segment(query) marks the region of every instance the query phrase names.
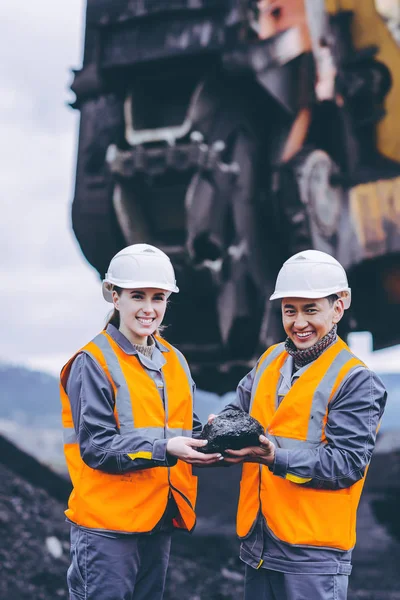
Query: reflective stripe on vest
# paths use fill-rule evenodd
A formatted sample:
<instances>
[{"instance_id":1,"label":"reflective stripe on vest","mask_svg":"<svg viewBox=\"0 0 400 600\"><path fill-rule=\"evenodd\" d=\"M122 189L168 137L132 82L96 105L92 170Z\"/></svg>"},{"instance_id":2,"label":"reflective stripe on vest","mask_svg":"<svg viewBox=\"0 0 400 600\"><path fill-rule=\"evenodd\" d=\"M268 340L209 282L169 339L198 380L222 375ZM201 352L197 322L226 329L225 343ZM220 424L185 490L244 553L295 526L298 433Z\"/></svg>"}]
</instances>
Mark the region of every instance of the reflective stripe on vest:
<instances>
[{"instance_id":1,"label":"reflective stripe on vest","mask_svg":"<svg viewBox=\"0 0 400 600\"><path fill-rule=\"evenodd\" d=\"M145 427L139 426L134 422L134 418L128 385L110 341L112 338L100 333L93 341L101 350L107 364L109 373L117 390L116 399L116 405L119 422L119 427L121 435L128 435L138 430L142 435L155 439L159 439L165 437L168 439L178 436L186 436L191 437L193 429L169 428L167 424L162 427ZM164 388L165 412L166 414L165 423L168 424L168 391ZM184 369L189 381L190 381L189 372L186 363L184 364L178 352L175 353ZM96 357L86 350L86 351L96 363Z\"/></svg>"},{"instance_id":2,"label":"reflective stripe on vest","mask_svg":"<svg viewBox=\"0 0 400 600\"><path fill-rule=\"evenodd\" d=\"M262 376L264 372L275 359L285 351L284 349L285 345L284 342L273 346L263 354L258 363L252 389L249 413L251 413L252 408L259 381Z\"/></svg>"},{"instance_id":3,"label":"reflective stripe on vest","mask_svg":"<svg viewBox=\"0 0 400 600\"><path fill-rule=\"evenodd\" d=\"M356 511L364 479L345 490L320 490L301 486L311 480L287 474L286 479L273 475L267 467L246 463L243 468L237 527L240 538L248 535L256 520L260 507L270 529L279 539L294 545L322 546L348 550L355 545L355 525ZM340 385L353 369L364 364L354 357L345 343L339 339L329 348L295 381L287 394L277 407L277 392L281 369L288 356L282 344L276 346L261 358L253 387L250 414L263 424L268 438L281 448L289 449L315 449L326 443L325 428L328 416L329 403Z\"/></svg>"},{"instance_id":4,"label":"reflective stripe on vest","mask_svg":"<svg viewBox=\"0 0 400 600\"><path fill-rule=\"evenodd\" d=\"M164 513L170 492L174 496L180 515L174 523L176 527L191 530L195 523L194 507L196 498L197 478L193 476L191 466L179 460L173 468L156 467L119 474L109 474L89 468L81 458L76 434L74 429L70 404L66 391L66 384L75 355L64 368L61 375L61 397L63 409L64 448L71 479L74 487L66 514L71 521L87 527L127 532L147 532L154 528ZM156 383L143 368L136 355L127 355L106 332L102 332L81 350L89 355L106 375L114 391L115 405L114 412L120 436L127 438L138 435L153 439L165 439L179 435L192 436L193 412L192 391L188 368L181 355L169 344L161 340L170 351L165 354L166 362L161 371L164 382L165 408L162 401ZM139 457L151 459L151 452L137 452L126 455L133 459Z\"/></svg>"}]
</instances>

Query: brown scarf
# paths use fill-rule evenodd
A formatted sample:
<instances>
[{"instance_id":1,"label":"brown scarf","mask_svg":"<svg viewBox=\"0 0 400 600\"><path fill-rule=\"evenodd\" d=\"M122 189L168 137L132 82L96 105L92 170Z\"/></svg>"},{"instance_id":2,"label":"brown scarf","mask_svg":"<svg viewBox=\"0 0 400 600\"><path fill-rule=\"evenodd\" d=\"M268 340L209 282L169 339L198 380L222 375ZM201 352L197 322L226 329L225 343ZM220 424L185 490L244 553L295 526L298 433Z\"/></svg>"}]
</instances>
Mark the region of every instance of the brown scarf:
<instances>
[{"instance_id":1,"label":"brown scarf","mask_svg":"<svg viewBox=\"0 0 400 600\"><path fill-rule=\"evenodd\" d=\"M306 349L298 349L290 338L288 337L285 342L285 350L293 357L296 368L300 368L315 360L332 344L337 340L337 325L335 324L331 330L322 338L312 346Z\"/></svg>"},{"instance_id":2,"label":"brown scarf","mask_svg":"<svg viewBox=\"0 0 400 600\"><path fill-rule=\"evenodd\" d=\"M155 344L154 339L150 336L149 335L147 345L144 345L134 344L134 348L139 352L145 356L149 358L152 358L153 350L154 352Z\"/></svg>"}]
</instances>

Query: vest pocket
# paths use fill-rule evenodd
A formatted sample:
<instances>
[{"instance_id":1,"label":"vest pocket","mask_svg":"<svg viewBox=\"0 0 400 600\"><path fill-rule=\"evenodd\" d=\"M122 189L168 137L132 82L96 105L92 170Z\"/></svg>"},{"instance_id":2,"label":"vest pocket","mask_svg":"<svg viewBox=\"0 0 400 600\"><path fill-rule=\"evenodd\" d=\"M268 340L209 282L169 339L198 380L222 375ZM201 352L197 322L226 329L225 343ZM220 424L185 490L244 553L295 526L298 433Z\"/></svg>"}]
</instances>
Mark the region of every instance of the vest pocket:
<instances>
[{"instance_id":1,"label":"vest pocket","mask_svg":"<svg viewBox=\"0 0 400 600\"><path fill-rule=\"evenodd\" d=\"M310 488L302 488L296 495L298 525L296 529L296 541L291 543L302 545L326 546L346 550L350 549L354 544L352 526L353 520L351 496L348 489L333 491L317 490Z\"/></svg>"},{"instance_id":2,"label":"vest pocket","mask_svg":"<svg viewBox=\"0 0 400 600\"><path fill-rule=\"evenodd\" d=\"M321 490L307 488L302 485L290 482L265 472L261 491L262 505L262 510L268 525L274 535L279 539L293 545L335 548L342 550L348 550L354 546L355 540L355 508L354 493L352 488L334 491Z\"/></svg>"}]
</instances>

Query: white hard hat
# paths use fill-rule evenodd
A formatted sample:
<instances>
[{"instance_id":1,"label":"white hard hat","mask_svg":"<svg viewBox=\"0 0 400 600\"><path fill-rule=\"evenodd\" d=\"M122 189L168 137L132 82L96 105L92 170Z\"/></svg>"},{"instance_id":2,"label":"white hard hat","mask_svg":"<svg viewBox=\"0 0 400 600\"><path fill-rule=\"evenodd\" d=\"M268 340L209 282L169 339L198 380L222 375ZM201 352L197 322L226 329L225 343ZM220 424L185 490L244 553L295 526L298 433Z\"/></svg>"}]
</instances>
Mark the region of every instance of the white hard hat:
<instances>
[{"instance_id":1,"label":"white hard hat","mask_svg":"<svg viewBox=\"0 0 400 600\"><path fill-rule=\"evenodd\" d=\"M298 253L289 258L283 265L278 275L275 290L269 300L281 299L286 297L315 299L322 298L335 294L342 298L345 310L349 308L351 303L351 294L345 270L339 262L329 254L314 250L307 250Z\"/></svg>"},{"instance_id":2,"label":"white hard hat","mask_svg":"<svg viewBox=\"0 0 400 600\"><path fill-rule=\"evenodd\" d=\"M121 288L155 288L165 290L169 292L179 292L175 279L174 269L169 258L164 252L153 246L146 244L134 244L123 249L114 256L111 261L103 283L102 290L104 299L108 302L112 303L112 288L115 285Z\"/></svg>"}]
</instances>

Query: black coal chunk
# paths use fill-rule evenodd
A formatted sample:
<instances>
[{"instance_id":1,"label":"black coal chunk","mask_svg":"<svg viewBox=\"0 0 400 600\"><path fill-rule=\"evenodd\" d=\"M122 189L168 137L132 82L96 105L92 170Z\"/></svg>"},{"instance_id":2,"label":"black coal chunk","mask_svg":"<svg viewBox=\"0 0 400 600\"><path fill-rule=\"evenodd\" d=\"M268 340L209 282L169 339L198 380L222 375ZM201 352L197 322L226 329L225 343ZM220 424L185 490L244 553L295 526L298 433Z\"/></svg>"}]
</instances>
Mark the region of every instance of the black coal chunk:
<instances>
[{"instance_id":1,"label":"black coal chunk","mask_svg":"<svg viewBox=\"0 0 400 600\"><path fill-rule=\"evenodd\" d=\"M215 418L211 423L207 423L203 428L200 438L208 440L208 444L203 448L197 449L201 452L206 453L223 452L227 449L238 450L247 447L259 445L259 436L265 433L261 424L247 413L241 410L232 410L224 412Z\"/></svg>"}]
</instances>

